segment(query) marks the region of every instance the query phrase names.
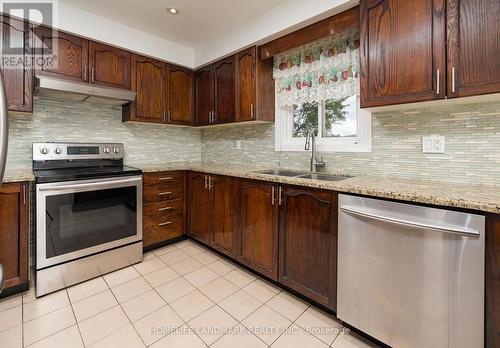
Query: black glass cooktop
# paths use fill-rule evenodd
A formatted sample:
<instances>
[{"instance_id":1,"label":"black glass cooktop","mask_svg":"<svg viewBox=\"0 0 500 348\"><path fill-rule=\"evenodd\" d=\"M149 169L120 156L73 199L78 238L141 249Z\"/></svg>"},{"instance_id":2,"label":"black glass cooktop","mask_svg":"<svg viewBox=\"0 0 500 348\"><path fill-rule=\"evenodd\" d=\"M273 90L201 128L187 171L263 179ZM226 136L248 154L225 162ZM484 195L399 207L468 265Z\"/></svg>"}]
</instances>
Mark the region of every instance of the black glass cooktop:
<instances>
[{"instance_id":1,"label":"black glass cooktop","mask_svg":"<svg viewBox=\"0 0 500 348\"><path fill-rule=\"evenodd\" d=\"M92 167L70 168L62 168L40 169L34 170L34 175L36 179L37 183L59 182L64 181L81 180L97 178L102 178L120 176L142 175L142 170L136 168L125 166L106 166L104 167Z\"/></svg>"}]
</instances>

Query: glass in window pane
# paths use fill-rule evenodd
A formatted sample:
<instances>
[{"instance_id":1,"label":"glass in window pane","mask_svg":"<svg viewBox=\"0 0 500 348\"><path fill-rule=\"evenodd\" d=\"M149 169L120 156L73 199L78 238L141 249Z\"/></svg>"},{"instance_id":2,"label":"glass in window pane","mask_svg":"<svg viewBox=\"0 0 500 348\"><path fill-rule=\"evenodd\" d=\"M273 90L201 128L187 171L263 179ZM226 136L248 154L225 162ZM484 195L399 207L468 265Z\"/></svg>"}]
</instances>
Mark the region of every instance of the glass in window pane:
<instances>
[{"instance_id":1,"label":"glass in window pane","mask_svg":"<svg viewBox=\"0 0 500 348\"><path fill-rule=\"evenodd\" d=\"M293 137L306 137L307 133L312 130L317 136L318 130L318 102L304 102L304 103L293 105Z\"/></svg>"},{"instance_id":2,"label":"glass in window pane","mask_svg":"<svg viewBox=\"0 0 500 348\"><path fill-rule=\"evenodd\" d=\"M325 111L323 129L323 137L331 138L334 137L357 137L357 97L354 95L349 97L337 99L329 99L325 101Z\"/></svg>"}]
</instances>

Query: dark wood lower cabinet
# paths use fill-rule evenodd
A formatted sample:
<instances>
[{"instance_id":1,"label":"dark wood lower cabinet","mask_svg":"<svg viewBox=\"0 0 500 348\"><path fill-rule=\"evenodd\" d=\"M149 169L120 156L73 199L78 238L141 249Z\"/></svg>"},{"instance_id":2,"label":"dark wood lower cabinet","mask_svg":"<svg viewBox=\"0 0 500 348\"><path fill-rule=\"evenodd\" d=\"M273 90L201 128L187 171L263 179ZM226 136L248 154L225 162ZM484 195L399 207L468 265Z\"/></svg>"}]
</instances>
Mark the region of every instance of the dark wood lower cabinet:
<instances>
[{"instance_id":1,"label":"dark wood lower cabinet","mask_svg":"<svg viewBox=\"0 0 500 348\"><path fill-rule=\"evenodd\" d=\"M13 289L17 287L20 288L28 284L28 271L29 265L28 250L29 228L29 183L25 182L17 183L3 184L0 188L0 263L4 264L5 272L5 282L3 296L11 294Z\"/></svg>"},{"instance_id":2,"label":"dark wood lower cabinet","mask_svg":"<svg viewBox=\"0 0 500 348\"><path fill-rule=\"evenodd\" d=\"M333 192L309 190L310 189L284 187L280 193L282 198L282 203L280 211L279 230L279 281L283 284L316 301L334 310L336 309L337 248L337 195Z\"/></svg>"},{"instance_id":3,"label":"dark wood lower cabinet","mask_svg":"<svg viewBox=\"0 0 500 348\"><path fill-rule=\"evenodd\" d=\"M213 221L212 230L211 246L225 254L232 257L236 257L237 236L239 231L240 221L240 205L239 180L231 177L217 176L210 176L210 185L209 189L212 194L212 201L211 210L213 214L212 221Z\"/></svg>"},{"instance_id":4,"label":"dark wood lower cabinet","mask_svg":"<svg viewBox=\"0 0 500 348\"><path fill-rule=\"evenodd\" d=\"M276 194L278 189L276 185L263 182L247 181L242 183L241 188L241 232L239 236L239 240L237 252L237 260L251 268L274 280L278 280L278 216L279 208Z\"/></svg>"},{"instance_id":5,"label":"dark wood lower cabinet","mask_svg":"<svg viewBox=\"0 0 500 348\"><path fill-rule=\"evenodd\" d=\"M488 348L500 348L500 215L489 214L485 217L487 222L486 231L485 286L486 301L485 306L485 346Z\"/></svg>"},{"instance_id":6,"label":"dark wood lower cabinet","mask_svg":"<svg viewBox=\"0 0 500 348\"><path fill-rule=\"evenodd\" d=\"M208 188L208 176L202 173L192 172L189 175L188 186L189 196L189 223L188 234L195 239L208 245L210 241L211 223L211 202L210 191Z\"/></svg>"}]
</instances>

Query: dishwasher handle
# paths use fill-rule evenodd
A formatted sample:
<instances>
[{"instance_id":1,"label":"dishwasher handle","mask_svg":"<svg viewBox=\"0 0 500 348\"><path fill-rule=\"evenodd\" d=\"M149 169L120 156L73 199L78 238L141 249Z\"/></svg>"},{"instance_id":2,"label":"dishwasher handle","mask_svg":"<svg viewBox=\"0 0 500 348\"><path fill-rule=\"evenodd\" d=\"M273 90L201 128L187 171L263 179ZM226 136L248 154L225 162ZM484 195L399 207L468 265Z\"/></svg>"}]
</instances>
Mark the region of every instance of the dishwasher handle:
<instances>
[{"instance_id":1,"label":"dishwasher handle","mask_svg":"<svg viewBox=\"0 0 500 348\"><path fill-rule=\"evenodd\" d=\"M363 217L380 221L403 226L448 233L461 236L479 238L480 234L478 230L465 227L460 227L455 225L435 224L417 221L413 221L394 216L386 215L382 213L365 210L349 206L341 206L340 209L344 212L349 214Z\"/></svg>"}]
</instances>

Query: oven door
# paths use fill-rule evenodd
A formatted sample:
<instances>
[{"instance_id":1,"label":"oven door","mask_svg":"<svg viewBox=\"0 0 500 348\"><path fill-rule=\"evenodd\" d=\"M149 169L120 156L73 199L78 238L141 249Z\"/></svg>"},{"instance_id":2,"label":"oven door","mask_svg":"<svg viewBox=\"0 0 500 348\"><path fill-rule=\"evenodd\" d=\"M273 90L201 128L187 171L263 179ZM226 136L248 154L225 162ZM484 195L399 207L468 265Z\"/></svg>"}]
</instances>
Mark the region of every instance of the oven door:
<instances>
[{"instance_id":1,"label":"oven door","mask_svg":"<svg viewBox=\"0 0 500 348\"><path fill-rule=\"evenodd\" d=\"M40 184L36 184L36 235L37 269L55 265L142 240L142 176L123 177Z\"/></svg>"}]
</instances>

